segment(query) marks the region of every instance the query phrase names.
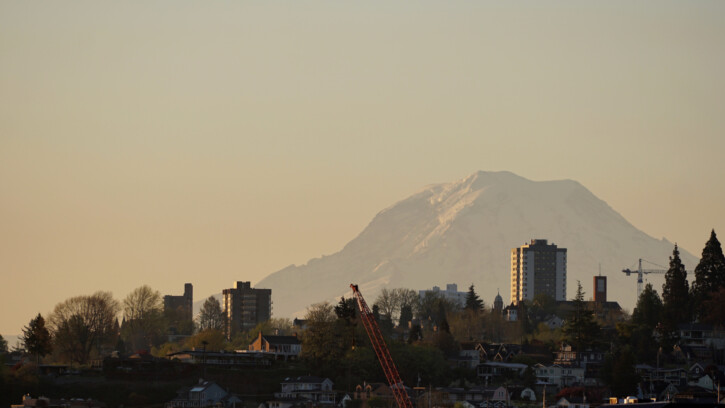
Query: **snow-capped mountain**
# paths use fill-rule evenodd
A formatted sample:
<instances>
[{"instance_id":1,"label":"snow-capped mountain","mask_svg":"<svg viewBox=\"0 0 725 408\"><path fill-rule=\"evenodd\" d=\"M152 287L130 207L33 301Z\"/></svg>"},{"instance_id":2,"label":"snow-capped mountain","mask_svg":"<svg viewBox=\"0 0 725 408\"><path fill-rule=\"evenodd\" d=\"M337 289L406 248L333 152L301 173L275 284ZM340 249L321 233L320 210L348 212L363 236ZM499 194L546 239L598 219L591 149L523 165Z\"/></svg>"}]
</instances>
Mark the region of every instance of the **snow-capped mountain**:
<instances>
[{"instance_id":1,"label":"snow-capped mountain","mask_svg":"<svg viewBox=\"0 0 725 408\"><path fill-rule=\"evenodd\" d=\"M368 302L372 303L382 288L404 287L417 290L457 283L460 291L465 291L471 283L490 307L498 290L506 303L510 301L510 250L534 239L543 239L567 249L567 298L572 298L576 290L576 281L580 280L587 298L592 296L592 277L600 272L608 277L608 300L618 301L622 307L633 310L636 300L636 277L621 273L622 268L635 269L639 257L666 266L675 244L664 239L658 240L637 229L608 205L576 181L564 180L535 182L508 172L478 172L456 182L434 185L380 212L364 230L338 253L311 260L305 265L287 267L264 278L255 287L272 289L274 316L301 316L310 304L326 300L336 302L340 296L349 294L349 283L358 283ZM681 257L688 270L692 271L699 259L681 249ZM661 293L663 275L647 275L647 279Z\"/></svg>"}]
</instances>

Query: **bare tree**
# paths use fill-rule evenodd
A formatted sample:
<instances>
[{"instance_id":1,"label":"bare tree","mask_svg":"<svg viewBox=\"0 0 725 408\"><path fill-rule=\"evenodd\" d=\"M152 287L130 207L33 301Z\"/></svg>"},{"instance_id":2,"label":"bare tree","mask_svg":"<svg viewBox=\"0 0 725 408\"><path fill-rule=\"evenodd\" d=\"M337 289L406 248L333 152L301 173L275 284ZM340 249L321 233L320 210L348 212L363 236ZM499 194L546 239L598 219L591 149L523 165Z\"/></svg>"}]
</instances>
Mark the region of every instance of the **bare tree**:
<instances>
[{"instance_id":1,"label":"bare tree","mask_svg":"<svg viewBox=\"0 0 725 408\"><path fill-rule=\"evenodd\" d=\"M163 305L161 296L159 292L154 290L148 286L144 285L133 290L123 301L124 323L122 329L122 333L125 341L130 344L135 349L150 349L159 340L164 328L163 309Z\"/></svg>"},{"instance_id":2,"label":"bare tree","mask_svg":"<svg viewBox=\"0 0 725 408\"><path fill-rule=\"evenodd\" d=\"M399 307L399 301L397 292L395 290L384 288L379 295L375 301L373 305L377 305L379 310L381 314L392 320L395 314Z\"/></svg>"},{"instance_id":3,"label":"bare tree","mask_svg":"<svg viewBox=\"0 0 725 408\"><path fill-rule=\"evenodd\" d=\"M114 329L116 320L116 316L119 310L119 302L115 300L110 292L99 291L89 296L78 296L70 298L56 305L49 318L49 323L53 336L55 346L63 356L72 362L83 364L87 362L94 348L99 354L102 347L112 342L117 334Z\"/></svg>"},{"instance_id":4,"label":"bare tree","mask_svg":"<svg viewBox=\"0 0 725 408\"><path fill-rule=\"evenodd\" d=\"M414 311L418 306L419 300L419 296L417 292L411 289L403 288L398 288L394 290L398 292L399 302L399 310L406 306L411 307Z\"/></svg>"},{"instance_id":5,"label":"bare tree","mask_svg":"<svg viewBox=\"0 0 725 408\"><path fill-rule=\"evenodd\" d=\"M210 296L203 304L197 318L199 329L201 331L210 329L224 331L225 323L225 316L219 301L214 296Z\"/></svg>"},{"instance_id":6,"label":"bare tree","mask_svg":"<svg viewBox=\"0 0 725 408\"><path fill-rule=\"evenodd\" d=\"M418 304L418 294L413 290L405 288L386 289L381 291L374 304L378 306L380 313L388 318L392 321L397 321L402 308L408 305L412 309L416 309Z\"/></svg>"}]
</instances>

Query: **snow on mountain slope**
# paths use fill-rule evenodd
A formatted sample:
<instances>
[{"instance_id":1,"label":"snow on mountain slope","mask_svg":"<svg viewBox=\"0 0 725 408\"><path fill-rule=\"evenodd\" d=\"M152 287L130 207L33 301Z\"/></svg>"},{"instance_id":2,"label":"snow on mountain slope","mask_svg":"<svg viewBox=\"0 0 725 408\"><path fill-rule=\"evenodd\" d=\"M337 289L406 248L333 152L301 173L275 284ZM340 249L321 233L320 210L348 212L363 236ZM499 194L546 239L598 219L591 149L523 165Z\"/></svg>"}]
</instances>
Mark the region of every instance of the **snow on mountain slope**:
<instances>
[{"instance_id":1,"label":"snow on mountain slope","mask_svg":"<svg viewBox=\"0 0 725 408\"><path fill-rule=\"evenodd\" d=\"M568 250L567 298L572 298L576 289L576 281L580 280L588 298L592 293L592 277L598 273L600 263L602 274L608 276L608 297L631 311L636 303L636 277L624 275L620 270L633 267L640 257L666 267L674 245L666 240L657 240L637 229L610 207L577 182L569 180L534 182L508 172L478 172L456 182L434 185L380 212L362 232L338 253L311 260L305 265L287 267L264 278L255 287L272 289L274 316L302 316L308 305L326 300L333 302L349 292L349 283L358 283L369 302L373 301L382 288L404 287L419 290L455 282L462 292L472 283L489 306L499 289L505 303L509 302L510 250L534 239L546 239ZM693 269L699 259L681 250L681 255L688 270ZM661 294L662 276L649 275L648 279Z\"/></svg>"}]
</instances>

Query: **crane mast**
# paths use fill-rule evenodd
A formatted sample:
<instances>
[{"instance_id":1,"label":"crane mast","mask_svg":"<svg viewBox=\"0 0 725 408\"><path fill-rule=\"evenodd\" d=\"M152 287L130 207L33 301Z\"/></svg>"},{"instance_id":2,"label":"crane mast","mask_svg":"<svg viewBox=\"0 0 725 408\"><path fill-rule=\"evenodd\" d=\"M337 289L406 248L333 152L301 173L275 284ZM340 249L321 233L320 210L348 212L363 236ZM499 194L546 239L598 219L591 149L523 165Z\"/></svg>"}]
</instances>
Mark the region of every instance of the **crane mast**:
<instances>
[{"instance_id":1,"label":"crane mast","mask_svg":"<svg viewBox=\"0 0 725 408\"><path fill-rule=\"evenodd\" d=\"M639 261L639 265L638 270L632 271L629 269L625 269L621 271L629 276L633 273L637 273L637 298L638 300L643 289L643 274L664 274L668 271L664 269L642 269L642 260L640 257Z\"/></svg>"},{"instance_id":2,"label":"crane mast","mask_svg":"<svg viewBox=\"0 0 725 408\"><path fill-rule=\"evenodd\" d=\"M355 299L359 310L362 322L369 337L374 350L384 372L395 398L399 408L412 408L412 403L404 387L396 366L391 356L378 325L373 315L358 288L357 284L350 284Z\"/></svg>"}]
</instances>

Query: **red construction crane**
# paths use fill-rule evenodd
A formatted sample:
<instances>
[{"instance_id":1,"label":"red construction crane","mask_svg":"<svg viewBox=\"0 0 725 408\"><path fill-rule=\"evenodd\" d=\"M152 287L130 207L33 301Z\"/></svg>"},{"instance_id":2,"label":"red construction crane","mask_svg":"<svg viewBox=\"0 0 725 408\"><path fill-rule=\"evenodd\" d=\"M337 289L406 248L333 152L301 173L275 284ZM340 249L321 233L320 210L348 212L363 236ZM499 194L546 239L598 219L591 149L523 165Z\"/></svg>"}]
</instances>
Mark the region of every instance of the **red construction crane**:
<instances>
[{"instance_id":1,"label":"red construction crane","mask_svg":"<svg viewBox=\"0 0 725 408\"><path fill-rule=\"evenodd\" d=\"M406 391L397 369L392 358L376 321L372 313L359 290L357 285L351 284L352 291L360 312L361 319L372 344L374 350L381 365L395 398L399 408L412 408L412 403Z\"/></svg>"}]
</instances>

